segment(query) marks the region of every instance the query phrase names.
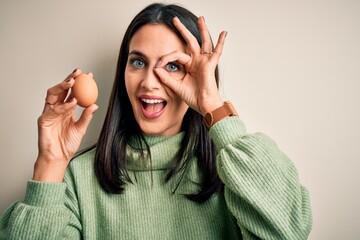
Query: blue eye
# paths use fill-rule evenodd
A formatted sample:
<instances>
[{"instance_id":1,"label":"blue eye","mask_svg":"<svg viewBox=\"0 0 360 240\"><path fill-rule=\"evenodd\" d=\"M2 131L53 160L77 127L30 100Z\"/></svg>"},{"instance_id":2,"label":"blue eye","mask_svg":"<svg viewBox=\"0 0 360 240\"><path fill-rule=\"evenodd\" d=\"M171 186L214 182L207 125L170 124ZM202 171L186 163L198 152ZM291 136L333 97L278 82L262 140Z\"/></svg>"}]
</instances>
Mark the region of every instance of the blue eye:
<instances>
[{"instance_id":1,"label":"blue eye","mask_svg":"<svg viewBox=\"0 0 360 240\"><path fill-rule=\"evenodd\" d=\"M130 62L131 65L136 68L142 68L146 65L145 64L142 60L138 59L131 59Z\"/></svg>"},{"instance_id":2,"label":"blue eye","mask_svg":"<svg viewBox=\"0 0 360 240\"><path fill-rule=\"evenodd\" d=\"M180 66L178 64L174 63L168 63L165 67L167 71L174 72L180 70Z\"/></svg>"}]
</instances>

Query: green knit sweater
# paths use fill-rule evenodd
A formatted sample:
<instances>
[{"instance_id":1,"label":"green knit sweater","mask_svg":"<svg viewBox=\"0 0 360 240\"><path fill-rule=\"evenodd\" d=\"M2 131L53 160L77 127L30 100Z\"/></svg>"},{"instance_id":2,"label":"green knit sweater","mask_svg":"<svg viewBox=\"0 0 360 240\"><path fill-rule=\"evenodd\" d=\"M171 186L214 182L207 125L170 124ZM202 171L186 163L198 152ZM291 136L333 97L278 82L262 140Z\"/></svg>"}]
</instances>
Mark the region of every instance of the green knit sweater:
<instances>
[{"instance_id":1,"label":"green knit sweater","mask_svg":"<svg viewBox=\"0 0 360 240\"><path fill-rule=\"evenodd\" d=\"M195 159L187 170L186 174L175 194L173 190L177 181L176 177L166 184L164 180L166 169L179 148L183 133L170 137L145 137L150 146L152 162L140 160L138 154L130 149L127 153L129 173L134 182L126 185L124 194L109 194L101 188L95 176L93 168L94 150L89 151L73 159L68 168L63 183L45 183L33 181L28 182L25 199L15 203L3 214L0 223L0 239L34 239L38 240L63 239L204 239L279 239L306 239L310 231L312 223L308 192L299 182L296 170L293 165L272 140L263 134L246 134L244 125L239 117L230 117L219 122L210 129L210 134L219 152L217 159L217 170L225 186L224 191L214 195L204 203L199 203L188 200L183 194L196 192L201 180Z\"/></svg>"}]
</instances>

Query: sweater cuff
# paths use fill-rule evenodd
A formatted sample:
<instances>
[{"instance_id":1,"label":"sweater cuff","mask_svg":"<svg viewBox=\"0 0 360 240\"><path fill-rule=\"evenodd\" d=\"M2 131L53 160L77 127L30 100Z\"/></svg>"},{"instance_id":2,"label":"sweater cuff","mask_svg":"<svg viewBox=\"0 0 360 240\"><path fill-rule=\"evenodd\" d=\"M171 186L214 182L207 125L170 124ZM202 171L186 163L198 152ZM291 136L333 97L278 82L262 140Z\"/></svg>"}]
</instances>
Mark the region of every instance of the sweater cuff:
<instances>
[{"instance_id":1,"label":"sweater cuff","mask_svg":"<svg viewBox=\"0 0 360 240\"><path fill-rule=\"evenodd\" d=\"M246 134L246 129L244 124L240 118L236 116L232 116L224 119L216 123L210 128L209 133L210 137L213 141L217 148L219 150L234 142L236 140L240 138L244 135Z\"/></svg>"},{"instance_id":2,"label":"sweater cuff","mask_svg":"<svg viewBox=\"0 0 360 240\"><path fill-rule=\"evenodd\" d=\"M27 186L24 203L32 206L36 206L43 207L64 204L65 198L66 183L60 182L62 183L48 182L42 182L31 180L29 180Z\"/></svg>"}]
</instances>

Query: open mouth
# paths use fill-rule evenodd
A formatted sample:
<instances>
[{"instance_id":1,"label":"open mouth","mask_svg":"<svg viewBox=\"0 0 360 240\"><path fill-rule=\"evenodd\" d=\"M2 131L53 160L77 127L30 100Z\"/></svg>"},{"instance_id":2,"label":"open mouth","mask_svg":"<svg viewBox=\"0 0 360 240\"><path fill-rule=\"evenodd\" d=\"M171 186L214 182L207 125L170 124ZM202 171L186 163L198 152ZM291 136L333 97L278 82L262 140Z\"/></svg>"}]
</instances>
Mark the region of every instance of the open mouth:
<instances>
[{"instance_id":1,"label":"open mouth","mask_svg":"<svg viewBox=\"0 0 360 240\"><path fill-rule=\"evenodd\" d=\"M143 113L145 116L146 117L151 118L155 118L160 116L164 109L167 103L165 100L161 99L152 99L140 98L140 100L142 107Z\"/></svg>"}]
</instances>

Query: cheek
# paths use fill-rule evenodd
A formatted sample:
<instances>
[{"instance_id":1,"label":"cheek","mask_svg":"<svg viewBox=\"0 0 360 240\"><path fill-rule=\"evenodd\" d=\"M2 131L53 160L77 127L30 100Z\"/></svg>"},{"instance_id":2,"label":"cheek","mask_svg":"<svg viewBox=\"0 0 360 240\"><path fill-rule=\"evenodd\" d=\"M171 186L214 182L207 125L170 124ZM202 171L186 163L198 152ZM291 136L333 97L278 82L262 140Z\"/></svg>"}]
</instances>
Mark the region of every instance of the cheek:
<instances>
[{"instance_id":1,"label":"cheek","mask_svg":"<svg viewBox=\"0 0 360 240\"><path fill-rule=\"evenodd\" d=\"M133 75L129 74L126 70L124 75L125 77L125 85L127 93L130 99L132 96L133 91L134 93L134 82L132 78L132 76Z\"/></svg>"}]
</instances>

